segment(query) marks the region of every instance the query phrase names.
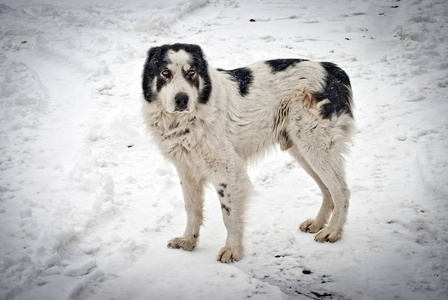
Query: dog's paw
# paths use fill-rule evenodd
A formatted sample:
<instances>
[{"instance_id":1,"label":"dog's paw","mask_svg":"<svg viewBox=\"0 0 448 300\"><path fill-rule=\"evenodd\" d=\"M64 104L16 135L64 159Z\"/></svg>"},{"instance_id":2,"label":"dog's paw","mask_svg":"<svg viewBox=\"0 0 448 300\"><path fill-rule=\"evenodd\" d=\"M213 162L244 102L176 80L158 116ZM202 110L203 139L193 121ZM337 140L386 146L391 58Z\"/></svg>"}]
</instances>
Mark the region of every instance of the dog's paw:
<instances>
[{"instance_id":1,"label":"dog's paw","mask_svg":"<svg viewBox=\"0 0 448 300\"><path fill-rule=\"evenodd\" d=\"M223 263L230 263L242 259L243 255L243 249L241 246L233 247L228 247L226 246L220 250L218 255L217 260Z\"/></svg>"},{"instance_id":2,"label":"dog's paw","mask_svg":"<svg viewBox=\"0 0 448 300\"><path fill-rule=\"evenodd\" d=\"M342 230L336 230L330 227L326 227L317 233L315 237L315 240L319 242L335 242L341 238L342 234Z\"/></svg>"},{"instance_id":3,"label":"dog's paw","mask_svg":"<svg viewBox=\"0 0 448 300\"><path fill-rule=\"evenodd\" d=\"M190 251L194 249L196 245L196 241L188 239L186 239L182 237L177 237L175 238L174 238L169 241L167 246L170 248L177 249L184 249L182 250Z\"/></svg>"},{"instance_id":4,"label":"dog's paw","mask_svg":"<svg viewBox=\"0 0 448 300\"><path fill-rule=\"evenodd\" d=\"M324 224L319 222L316 222L316 220L308 220L300 224L300 229L305 232L315 233L320 231L324 226Z\"/></svg>"}]
</instances>

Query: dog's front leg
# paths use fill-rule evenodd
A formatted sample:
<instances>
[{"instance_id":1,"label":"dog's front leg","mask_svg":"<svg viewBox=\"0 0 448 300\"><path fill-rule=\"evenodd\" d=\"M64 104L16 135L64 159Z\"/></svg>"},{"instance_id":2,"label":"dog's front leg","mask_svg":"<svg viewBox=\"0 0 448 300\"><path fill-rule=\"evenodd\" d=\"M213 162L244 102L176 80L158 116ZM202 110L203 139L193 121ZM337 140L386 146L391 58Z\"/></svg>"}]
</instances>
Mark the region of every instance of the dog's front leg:
<instances>
[{"instance_id":1,"label":"dog's front leg","mask_svg":"<svg viewBox=\"0 0 448 300\"><path fill-rule=\"evenodd\" d=\"M194 249L198 241L200 228L203 223L203 206L204 200L203 198L205 181L201 178L195 177L185 166L177 165L176 167L180 178L183 192L186 213L187 215L187 223L185 231L182 237L178 237L171 239L168 243L168 247L177 249L181 248L184 250L190 251Z\"/></svg>"},{"instance_id":2,"label":"dog's front leg","mask_svg":"<svg viewBox=\"0 0 448 300\"><path fill-rule=\"evenodd\" d=\"M227 235L226 246L220 250L217 260L224 263L227 263L240 260L243 256L243 244L244 222L244 213L246 201L252 189L252 185L248 178L246 171L242 168L238 168L236 172L232 172L231 168L227 168L226 176L223 177L219 183L215 183L215 187L220 201L223 218L227 231Z\"/></svg>"}]
</instances>

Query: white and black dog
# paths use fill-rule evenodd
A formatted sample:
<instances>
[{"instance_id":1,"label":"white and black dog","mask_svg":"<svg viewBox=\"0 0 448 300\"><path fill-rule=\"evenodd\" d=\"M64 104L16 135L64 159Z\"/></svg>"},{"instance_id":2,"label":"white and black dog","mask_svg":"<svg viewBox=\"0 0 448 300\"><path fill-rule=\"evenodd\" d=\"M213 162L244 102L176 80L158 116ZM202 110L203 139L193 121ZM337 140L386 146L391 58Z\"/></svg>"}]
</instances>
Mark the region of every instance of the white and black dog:
<instances>
[{"instance_id":1,"label":"white and black dog","mask_svg":"<svg viewBox=\"0 0 448 300\"><path fill-rule=\"evenodd\" d=\"M246 67L233 70L215 69L209 66L200 47L189 44L174 44L151 48L144 66L142 83L143 93L143 115L146 123L161 151L176 167L182 186L188 223L183 236L169 240L168 247L191 250L196 246L203 219L204 186L208 183L214 184L220 201L227 234L226 246L219 251L217 261L228 262L241 259L243 255L244 209L252 187L246 171L247 163L265 153L278 142L282 150L287 150L316 182L323 194L323 202L315 220L307 220L300 225L301 230L316 233L315 239L320 242L335 242L341 237L349 203L350 193L345 180L344 156L354 128L352 92L349 78L345 72L333 63L312 61L301 59L278 59L256 63Z\"/></svg>"}]
</instances>

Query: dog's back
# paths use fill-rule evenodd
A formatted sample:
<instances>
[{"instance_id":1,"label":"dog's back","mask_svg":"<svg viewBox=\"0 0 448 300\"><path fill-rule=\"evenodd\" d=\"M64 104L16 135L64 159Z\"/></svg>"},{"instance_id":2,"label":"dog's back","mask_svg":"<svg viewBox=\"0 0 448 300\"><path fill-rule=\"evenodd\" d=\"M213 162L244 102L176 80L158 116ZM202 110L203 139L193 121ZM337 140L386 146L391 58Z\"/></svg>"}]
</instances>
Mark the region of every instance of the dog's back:
<instances>
[{"instance_id":1,"label":"dog's back","mask_svg":"<svg viewBox=\"0 0 448 300\"><path fill-rule=\"evenodd\" d=\"M348 123L353 117L352 91L349 78L343 70L331 63L323 63L299 59L280 59L256 63L244 68L229 71L220 69L217 72L211 69L212 81L221 82L229 81L221 88L216 86L217 100L222 99L218 106L225 108L228 119L224 121L228 124L229 135L233 145L239 155L246 159L262 154L278 141L283 151L292 146L290 135L291 119L307 119L311 115L319 120L317 126L321 123L330 123L342 115L348 116ZM232 83L230 88L228 82Z\"/></svg>"}]
</instances>

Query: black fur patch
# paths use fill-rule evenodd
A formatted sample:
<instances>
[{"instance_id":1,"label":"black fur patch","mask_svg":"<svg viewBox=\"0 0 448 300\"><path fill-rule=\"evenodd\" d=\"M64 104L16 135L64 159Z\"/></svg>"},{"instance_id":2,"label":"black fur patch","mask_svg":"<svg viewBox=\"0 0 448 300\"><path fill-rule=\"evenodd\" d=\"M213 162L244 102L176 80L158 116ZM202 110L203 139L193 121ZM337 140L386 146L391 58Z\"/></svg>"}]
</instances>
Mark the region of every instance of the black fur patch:
<instances>
[{"instance_id":1,"label":"black fur patch","mask_svg":"<svg viewBox=\"0 0 448 300\"><path fill-rule=\"evenodd\" d=\"M231 209L225 205L223 203L222 205L222 209L226 211L227 215L229 216L231 212Z\"/></svg>"},{"instance_id":2,"label":"black fur patch","mask_svg":"<svg viewBox=\"0 0 448 300\"><path fill-rule=\"evenodd\" d=\"M162 88L167 82L167 80L158 76L156 80L156 88L157 92L161 92L160 91Z\"/></svg>"},{"instance_id":3,"label":"black fur patch","mask_svg":"<svg viewBox=\"0 0 448 300\"><path fill-rule=\"evenodd\" d=\"M193 79L189 78L188 77L184 72L184 77L188 83L189 83L193 86L195 86L199 91L200 85L199 76L195 76Z\"/></svg>"},{"instance_id":4,"label":"black fur patch","mask_svg":"<svg viewBox=\"0 0 448 300\"><path fill-rule=\"evenodd\" d=\"M156 78L161 67L163 62L154 59L157 53L159 53L159 48L152 48L148 51L146 63L143 70L142 79L142 83L143 95L146 101L150 102L153 100L154 94L151 89L150 85L154 78Z\"/></svg>"},{"instance_id":5,"label":"black fur patch","mask_svg":"<svg viewBox=\"0 0 448 300\"><path fill-rule=\"evenodd\" d=\"M239 69L229 70L218 69L218 71L224 72L232 76L232 79L239 84L239 89L240 95L244 97L244 96L248 94L250 85L253 81L253 76L252 71L248 68L237 68Z\"/></svg>"},{"instance_id":6,"label":"black fur patch","mask_svg":"<svg viewBox=\"0 0 448 300\"><path fill-rule=\"evenodd\" d=\"M200 103L207 103L210 97L211 91L212 90L211 81L208 71L208 65L200 46L189 44L181 44L177 44L160 46L149 49L142 76L142 84L143 94L147 102L151 102L154 101L157 93L167 81L159 81L160 77L160 73L165 66L170 63L167 57L167 53L170 49L176 52L183 50L191 55L191 60L189 63L196 71L200 78L202 78L203 83L203 87L200 91L199 100ZM157 91L153 91L150 85L156 77L157 79ZM193 84L199 87L199 80Z\"/></svg>"},{"instance_id":7,"label":"black fur patch","mask_svg":"<svg viewBox=\"0 0 448 300\"><path fill-rule=\"evenodd\" d=\"M217 191L220 197L224 197L224 191L223 190L219 190Z\"/></svg>"},{"instance_id":8,"label":"black fur patch","mask_svg":"<svg viewBox=\"0 0 448 300\"><path fill-rule=\"evenodd\" d=\"M323 118L330 118L334 113L338 116L346 113L353 117L352 108L351 98L352 96L350 86L351 88L350 80L348 76L345 71L340 68L336 65L332 63L327 62L323 62L322 65L327 72L326 83L325 89L323 93L315 97L320 101L327 99L331 102L323 105L321 113Z\"/></svg>"},{"instance_id":9,"label":"black fur patch","mask_svg":"<svg viewBox=\"0 0 448 300\"><path fill-rule=\"evenodd\" d=\"M264 62L271 67L271 72L275 74L276 73L286 70L289 67L296 64L297 63L299 63L303 61L308 61L304 59L275 59L273 60L269 60Z\"/></svg>"}]
</instances>

